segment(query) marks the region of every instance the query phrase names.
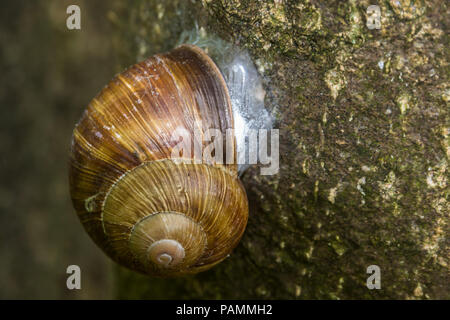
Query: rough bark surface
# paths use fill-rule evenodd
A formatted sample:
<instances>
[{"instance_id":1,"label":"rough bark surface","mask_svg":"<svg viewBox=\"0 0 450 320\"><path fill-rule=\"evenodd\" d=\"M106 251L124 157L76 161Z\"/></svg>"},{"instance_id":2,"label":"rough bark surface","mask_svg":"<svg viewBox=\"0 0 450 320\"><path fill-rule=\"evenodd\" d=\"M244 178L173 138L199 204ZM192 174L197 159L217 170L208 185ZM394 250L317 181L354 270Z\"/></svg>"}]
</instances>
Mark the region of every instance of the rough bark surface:
<instances>
[{"instance_id":1,"label":"rough bark surface","mask_svg":"<svg viewBox=\"0 0 450 320\"><path fill-rule=\"evenodd\" d=\"M264 78L267 108L276 116L276 127L280 129L280 173L274 176L261 176L257 168L250 169L243 177L250 203L250 216L246 232L240 244L229 258L208 272L180 279L153 279L121 269L117 270L120 298L270 298L305 299L391 298L400 299L450 298L449 253L448 159L450 154L449 136L449 11L446 1L377 1L381 9L381 30L366 27L366 9L373 1L301 1L217 0L194 1L178 0L150 1L141 0L125 6L119 3L110 16L118 31L115 39L124 67L155 53L171 49L183 31L198 26L248 50ZM381 290L370 290L366 287L367 269L371 264L381 267Z\"/></svg>"}]
</instances>

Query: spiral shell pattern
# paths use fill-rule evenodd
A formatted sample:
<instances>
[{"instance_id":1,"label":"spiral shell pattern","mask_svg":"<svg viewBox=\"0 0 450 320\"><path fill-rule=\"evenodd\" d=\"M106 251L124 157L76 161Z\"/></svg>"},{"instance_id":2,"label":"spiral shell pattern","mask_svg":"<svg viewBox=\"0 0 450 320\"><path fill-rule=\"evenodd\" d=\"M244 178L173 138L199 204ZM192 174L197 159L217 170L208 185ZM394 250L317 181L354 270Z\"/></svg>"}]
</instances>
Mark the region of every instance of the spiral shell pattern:
<instances>
[{"instance_id":1,"label":"spiral shell pattern","mask_svg":"<svg viewBox=\"0 0 450 320\"><path fill-rule=\"evenodd\" d=\"M191 45L183 45L165 54L156 55L131 67L115 77L91 102L74 130L71 151L69 176L72 201L80 220L88 233L99 246L115 261L134 270L156 276L173 276L199 272L209 268L226 258L238 243L245 229L248 215L248 204L245 191L237 176L236 160L232 164L191 162L172 158L172 150L178 142L172 139L172 133L180 128L192 134L196 129L204 130L211 128L218 129L223 132L234 127L229 94L222 75L212 60L200 49ZM235 146L231 155L224 154L227 158L236 159Z\"/></svg>"}]
</instances>

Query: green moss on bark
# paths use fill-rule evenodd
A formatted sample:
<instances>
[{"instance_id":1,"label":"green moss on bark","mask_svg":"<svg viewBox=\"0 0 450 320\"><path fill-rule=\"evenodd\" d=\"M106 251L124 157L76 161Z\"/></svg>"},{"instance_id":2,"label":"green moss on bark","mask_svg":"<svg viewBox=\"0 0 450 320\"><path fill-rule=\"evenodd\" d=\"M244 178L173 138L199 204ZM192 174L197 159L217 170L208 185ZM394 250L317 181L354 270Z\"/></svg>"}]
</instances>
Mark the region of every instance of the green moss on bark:
<instances>
[{"instance_id":1,"label":"green moss on bark","mask_svg":"<svg viewBox=\"0 0 450 320\"><path fill-rule=\"evenodd\" d=\"M366 10L371 1L260 1L256 0L154 1L141 0L110 13L118 31L116 41L122 55L123 67L151 54L173 48L182 31L193 28L195 23L248 50L264 77L267 107L277 116L277 126L280 130L280 174L273 176L260 176L257 168L250 169L243 177L250 203L250 216L247 230L239 246L228 259L210 271L191 277L176 279L153 279L118 268L118 298L335 298L450 298L448 221L449 217L448 158L450 153L448 119L450 89L448 78L448 9L445 1L379 1L382 16L380 30L366 28ZM381 267L382 290L368 290L366 268L373 263Z\"/></svg>"}]
</instances>

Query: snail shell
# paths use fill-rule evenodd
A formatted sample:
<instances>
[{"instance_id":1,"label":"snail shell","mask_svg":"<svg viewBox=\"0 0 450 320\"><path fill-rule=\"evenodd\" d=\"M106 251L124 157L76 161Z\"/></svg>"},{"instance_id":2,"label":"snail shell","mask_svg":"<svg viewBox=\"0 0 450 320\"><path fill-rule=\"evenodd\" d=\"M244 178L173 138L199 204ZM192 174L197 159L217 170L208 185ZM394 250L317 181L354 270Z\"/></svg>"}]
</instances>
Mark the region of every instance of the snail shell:
<instances>
[{"instance_id":1,"label":"snail shell","mask_svg":"<svg viewBox=\"0 0 450 320\"><path fill-rule=\"evenodd\" d=\"M211 59L200 49L192 45L183 45L167 53L156 55L131 67L115 77L90 103L74 130L70 158L69 178L72 201L81 222L92 239L114 260L120 264L136 271L157 276L174 276L199 272L208 269L226 258L238 243L245 229L248 216L248 204L245 191L237 175L236 161L230 164L223 162L200 163L193 161L178 161L172 158L172 151L177 142L172 139L173 132L181 127L191 134L198 128L206 129L213 128L225 132L233 127L233 117L228 89L220 71ZM224 157L236 160L236 147L233 139L231 156L224 151Z\"/></svg>"}]
</instances>

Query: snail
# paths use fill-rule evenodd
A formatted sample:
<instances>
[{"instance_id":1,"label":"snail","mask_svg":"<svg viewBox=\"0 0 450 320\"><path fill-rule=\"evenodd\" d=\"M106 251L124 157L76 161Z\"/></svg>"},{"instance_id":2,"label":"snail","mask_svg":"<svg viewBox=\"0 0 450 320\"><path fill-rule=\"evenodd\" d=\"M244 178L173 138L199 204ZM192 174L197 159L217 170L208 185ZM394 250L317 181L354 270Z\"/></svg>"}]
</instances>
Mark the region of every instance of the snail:
<instances>
[{"instance_id":1,"label":"snail","mask_svg":"<svg viewBox=\"0 0 450 320\"><path fill-rule=\"evenodd\" d=\"M198 128L213 128L223 132L235 128L235 119L246 115L232 107L232 99L242 95L241 91L231 96L225 78L213 60L199 46L184 44L164 54L158 54L132 66L112 79L90 103L73 131L70 155L69 174L70 193L75 210L86 231L100 248L116 262L138 272L161 277L168 277L192 274L209 269L226 258L237 245L243 234L248 220L248 202L245 190L238 175L240 168L237 162L237 152L242 144L236 136L224 149L223 157L232 161L212 161L207 162L189 161L188 153L173 157L173 152L178 142L172 139L172 135L180 128L191 134ZM239 81L234 73L231 81Z\"/></svg>"}]
</instances>

